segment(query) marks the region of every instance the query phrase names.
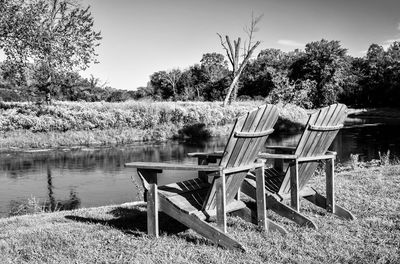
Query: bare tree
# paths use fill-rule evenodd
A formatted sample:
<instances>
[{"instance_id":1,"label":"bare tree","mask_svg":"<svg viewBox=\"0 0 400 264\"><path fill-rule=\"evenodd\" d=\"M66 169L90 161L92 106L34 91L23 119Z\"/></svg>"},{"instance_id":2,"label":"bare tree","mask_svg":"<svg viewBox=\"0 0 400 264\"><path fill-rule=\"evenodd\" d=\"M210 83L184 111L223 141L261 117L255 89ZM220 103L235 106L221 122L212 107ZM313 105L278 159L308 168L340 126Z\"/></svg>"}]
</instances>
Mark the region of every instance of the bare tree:
<instances>
[{"instance_id":1,"label":"bare tree","mask_svg":"<svg viewBox=\"0 0 400 264\"><path fill-rule=\"evenodd\" d=\"M240 51L241 39L239 36L237 40L233 40L233 45L228 35L226 35L224 40L221 34L217 33L220 39L222 46L226 52L227 55L232 66L232 81L230 85L224 101L223 106L225 106L236 100L239 79L243 71L252 55L254 51L260 43L260 41L253 41L254 33L258 31L257 24L261 19L263 15L256 17L252 14L251 22L249 27L246 26L244 29L248 37L247 44L245 40L243 47L243 53L244 54L240 55ZM239 57L243 57L242 61L240 61Z\"/></svg>"}]
</instances>

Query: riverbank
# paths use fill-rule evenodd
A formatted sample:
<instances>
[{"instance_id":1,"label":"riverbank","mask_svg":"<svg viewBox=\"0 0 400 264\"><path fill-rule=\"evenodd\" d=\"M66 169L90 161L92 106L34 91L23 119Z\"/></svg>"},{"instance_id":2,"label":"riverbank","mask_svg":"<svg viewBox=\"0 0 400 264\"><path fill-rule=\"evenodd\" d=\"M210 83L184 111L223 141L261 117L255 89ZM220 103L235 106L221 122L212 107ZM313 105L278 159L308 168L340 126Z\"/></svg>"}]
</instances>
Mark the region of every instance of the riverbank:
<instances>
[{"instance_id":1,"label":"riverbank","mask_svg":"<svg viewBox=\"0 0 400 264\"><path fill-rule=\"evenodd\" d=\"M349 117L368 118L398 119L400 119L400 109L392 108L370 108L366 109L349 109Z\"/></svg>"},{"instance_id":2,"label":"riverbank","mask_svg":"<svg viewBox=\"0 0 400 264\"><path fill-rule=\"evenodd\" d=\"M0 219L0 262L5 263L171 263L315 263L398 263L400 259L398 248L400 247L400 191L400 165L389 165L385 166L361 166L353 170L342 168L336 178L336 195L338 204L350 210L358 218L353 221L343 220L315 207L306 201L302 201L302 212L316 223L319 229L315 230L298 226L270 212L268 216L285 227L290 232L286 237L274 232L268 233L261 232L253 225L235 217L228 217L228 232L246 247L247 253L235 252L216 247L193 231L182 231L182 227L165 215L160 215L160 226L162 234L158 240L146 236L146 210L144 205L130 203L121 205L22 216ZM323 192L325 181L324 177L320 175L313 178L312 185L318 190Z\"/></svg>"},{"instance_id":3,"label":"riverbank","mask_svg":"<svg viewBox=\"0 0 400 264\"><path fill-rule=\"evenodd\" d=\"M262 101L237 102L225 108L222 107L220 102L144 102L131 101L123 103L87 102L56 102L52 105L43 105L39 106L33 103L0 103L0 151L4 152L13 151L23 151L31 149L47 149L68 148L80 146L99 146L120 145L141 142L163 141L175 138L189 138L200 139L212 136L226 136L230 131L231 125L235 118L262 104ZM305 110L293 105L278 105L281 112L276 130L300 130L308 118Z\"/></svg>"}]
</instances>

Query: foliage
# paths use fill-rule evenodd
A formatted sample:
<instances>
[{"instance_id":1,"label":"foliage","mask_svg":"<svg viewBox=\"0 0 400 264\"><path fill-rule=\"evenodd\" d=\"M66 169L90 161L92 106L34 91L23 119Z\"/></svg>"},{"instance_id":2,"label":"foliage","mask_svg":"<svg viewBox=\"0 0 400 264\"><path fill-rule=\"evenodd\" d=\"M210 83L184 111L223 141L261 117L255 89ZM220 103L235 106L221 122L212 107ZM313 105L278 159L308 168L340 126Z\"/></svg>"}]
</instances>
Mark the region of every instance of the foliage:
<instances>
[{"instance_id":1,"label":"foliage","mask_svg":"<svg viewBox=\"0 0 400 264\"><path fill-rule=\"evenodd\" d=\"M0 103L0 148L48 148L83 145L103 145L126 144L141 141L158 141L178 137L188 137L227 136L230 131L231 124L236 117L254 108L263 102L248 101L236 103L225 108L221 107L221 102L151 102L147 101L141 102L128 101L123 103L89 102L55 102L51 105L39 105L31 103ZM280 114L278 130L296 129L306 123L307 117L305 110L293 105L285 105L279 104Z\"/></svg>"},{"instance_id":2,"label":"foliage","mask_svg":"<svg viewBox=\"0 0 400 264\"><path fill-rule=\"evenodd\" d=\"M284 103L288 103L297 105L307 109L311 109L314 105L312 100L314 96L316 90L316 86L314 81L306 80L297 81L296 83L290 81L290 80L284 72L277 72L273 69L270 69L270 73L272 77L272 81L274 85L274 89L268 94L267 101L268 101L274 104L281 102Z\"/></svg>"},{"instance_id":3,"label":"foliage","mask_svg":"<svg viewBox=\"0 0 400 264\"><path fill-rule=\"evenodd\" d=\"M38 87L46 92L50 92L52 88L54 75L84 69L92 62L96 62L96 56L95 49L99 44L101 38L100 33L93 30L94 21L89 9L81 7L78 3L72 0L31 0L27 1L11 0L1 0L0 5L1 16L0 20L0 47L6 55L7 75L21 83L29 81L35 82ZM29 75L33 72L34 76Z\"/></svg>"},{"instance_id":4,"label":"foliage","mask_svg":"<svg viewBox=\"0 0 400 264\"><path fill-rule=\"evenodd\" d=\"M290 77L296 80L311 80L316 83L315 92L313 100L313 104L315 107L319 107L331 104L337 101L338 94L342 91L343 79L347 68L347 64L345 59L346 53L346 49L342 48L339 41L329 41L322 39L321 41L317 41L306 44L305 51L303 55L292 65Z\"/></svg>"},{"instance_id":5,"label":"foliage","mask_svg":"<svg viewBox=\"0 0 400 264\"><path fill-rule=\"evenodd\" d=\"M33 132L59 131L78 130L85 130L129 127L139 129L147 129L162 125L176 125L182 127L186 125L190 125L202 123L208 126L224 125L229 123L239 115L255 107L253 103L246 103L240 104L226 108L221 107L219 103L163 103L141 102L128 101L124 103L107 103L103 102L91 103L55 102L53 105L39 105L32 103L2 103L0 106L0 131L12 131L20 129L29 130Z\"/></svg>"},{"instance_id":6,"label":"foliage","mask_svg":"<svg viewBox=\"0 0 400 264\"><path fill-rule=\"evenodd\" d=\"M398 101L400 98L399 86L400 70L400 65L399 50L400 42L393 42L386 52L383 48L375 44L371 45L365 59L365 65L362 69L363 76L361 77L360 84L366 103L369 106L373 105L378 106L389 105L394 106L398 105Z\"/></svg>"}]
</instances>

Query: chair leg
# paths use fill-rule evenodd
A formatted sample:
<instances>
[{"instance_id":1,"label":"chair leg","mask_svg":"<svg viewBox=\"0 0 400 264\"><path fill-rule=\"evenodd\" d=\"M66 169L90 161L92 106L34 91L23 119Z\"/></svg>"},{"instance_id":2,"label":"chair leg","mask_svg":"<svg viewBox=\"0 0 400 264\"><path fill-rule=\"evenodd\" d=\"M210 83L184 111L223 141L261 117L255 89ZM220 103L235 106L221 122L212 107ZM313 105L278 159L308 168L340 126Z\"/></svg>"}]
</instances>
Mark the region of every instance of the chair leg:
<instances>
[{"instance_id":1,"label":"chair leg","mask_svg":"<svg viewBox=\"0 0 400 264\"><path fill-rule=\"evenodd\" d=\"M267 208L284 217L302 226L308 226L317 229L317 227L314 222L305 216L286 205L280 202L274 197L272 195L266 194L266 202ZM256 198L256 191L254 185L256 185L253 180L246 179L243 183L241 188L243 192L250 197L254 199ZM252 181L252 183L249 182Z\"/></svg>"},{"instance_id":2,"label":"chair leg","mask_svg":"<svg viewBox=\"0 0 400 264\"><path fill-rule=\"evenodd\" d=\"M159 202L157 189L157 184L153 183L149 185L149 189L147 193L147 226L148 234L152 236L157 237L159 236L159 231L158 212Z\"/></svg>"},{"instance_id":3,"label":"chair leg","mask_svg":"<svg viewBox=\"0 0 400 264\"><path fill-rule=\"evenodd\" d=\"M229 249L239 250L240 251L245 252L245 248L238 242L217 228L212 226L195 215L193 214L188 214L184 212L176 206L168 201L164 197L160 196L159 198L161 211L162 211L171 217L175 219L216 244Z\"/></svg>"},{"instance_id":4,"label":"chair leg","mask_svg":"<svg viewBox=\"0 0 400 264\"><path fill-rule=\"evenodd\" d=\"M260 167L255 170L256 178L256 195L257 217L257 225L264 230L268 231L268 222L265 220L267 219L266 210L267 204L266 206L265 189L265 188L264 165Z\"/></svg>"},{"instance_id":5,"label":"chair leg","mask_svg":"<svg viewBox=\"0 0 400 264\"><path fill-rule=\"evenodd\" d=\"M334 171L334 159L329 159L327 160L326 161L326 169L325 167L326 173L326 209L328 212L335 213L335 198L334 194L335 190Z\"/></svg>"},{"instance_id":6,"label":"chair leg","mask_svg":"<svg viewBox=\"0 0 400 264\"><path fill-rule=\"evenodd\" d=\"M245 221L250 222L256 225L258 225L257 214L256 210L252 210L251 208L247 207L241 209L230 213L234 216L240 217L241 218ZM285 228L273 221L268 218L266 218L266 220L268 228L268 232L272 231L276 231L282 234L282 235L286 235L288 232Z\"/></svg>"},{"instance_id":7,"label":"chair leg","mask_svg":"<svg viewBox=\"0 0 400 264\"><path fill-rule=\"evenodd\" d=\"M298 164L297 160L295 161L294 161L290 168L290 176L291 196L291 206L295 211L299 212L300 207L299 192L299 187L298 168Z\"/></svg>"},{"instance_id":8,"label":"chair leg","mask_svg":"<svg viewBox=\"0 0 400 264\"><path fill-rule=\"evenodd\" d=\"M216 179L216 201L217 227L224 233L228 232L227 231L227 221L226 202L226 190L225 183L226 185L225 179L226 181L225 175L222 171L220 177L220 178Z\"/></svg>"},{"instance_id":9,"label":"chair leg","mask_svg":"<svg viewBox=\"0 0 400 264\"><path fill-rule=\"evenodd\" d=\"M318 229L317 225L310 219L305 216L299 212L279 201L274 197L272 196L268 196L267 199L268 209L270 209L279 215L288 219L292 221L301 226L307 226L314 229Z\"/></svg>"},{"instance_id":10,"label":"chair leg","mask_svg":"<svg viewBox=\"0 0 400 264\"><path fill-rule=\"evenodd\" d=\"M327 198L315 191L315 194L307 196L305 196L303 197L312 203L324 209L327 209ZM344 219L351 220L355 220L356 218L351 212L344 208L337 205L335 205L334 211L333 215L334 214Z\"/></svg>"}]
</instances>

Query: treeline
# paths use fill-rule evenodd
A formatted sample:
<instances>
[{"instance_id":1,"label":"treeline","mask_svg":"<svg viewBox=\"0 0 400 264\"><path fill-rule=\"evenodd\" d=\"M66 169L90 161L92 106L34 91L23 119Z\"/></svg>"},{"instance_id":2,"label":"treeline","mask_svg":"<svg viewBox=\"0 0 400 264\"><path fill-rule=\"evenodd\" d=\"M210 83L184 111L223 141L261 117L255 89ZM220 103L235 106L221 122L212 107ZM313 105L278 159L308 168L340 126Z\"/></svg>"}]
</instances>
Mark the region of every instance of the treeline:
<instances>
[{"instance_id":1,"label":"treeline","mask_svg":"<svg viewBox=\"0 0 400 264\"><path fill-rule=\"evenodd\" d=\"M260 52L257 57L250 61L242 74L238 86L238 100L264 100L271 103L283 102L295 104L305 108L312 108L326 105L336 102L341 102L354 107L399 107L400 95L400 42L393 42L386 51L382 46L375 44L370 45L364 57L359 58L348 55L346 49L342 47L339 41L328 41L324 39L306 44L305 49L286 52L276 49L265 49ZM47 95L51 95L52 99L72 101L100 101L117 102L132 99L148 98L158 101L170 100L183 101L220 101L224 99L227 89L232 81L232 74L224 55L216 53L207 53L202 56L199 64L195 64L185 69L176 69L159 71L152 74L146 87L139 87L136 91L118 90L101 83L96 77L84 78L75 72L55 72L51 74L51 82L46 81L48 74L43 74L40 69L25 74L23 79L16 77L17 70L5 62L0 63L0 100L7 101L31 101L40 100Z\"/></svg>"},{"instance_id":2,"label":"treeline","mask_svg":"<svg viewBox=\"0 0 400 264\"><path fill-rule=\"evenodd\" d=\"M296 50L287 53L277 49L265 49L260 52L257 57L249 62L239 81L238 100L257 99L267 100L272 103L280 102L296 104L306 108L318 107L336 102L342 102L356 107L387 106L398 106L400 99L400 42L393 42L386 51L380 45L372 44L363 58L356 58L347 54L347 49L343 48L339 41L329 41L322 39L321 41L317 41L306 44L304 51ZM203 55L200 64L196 64L184 70L176 69L168 71L159 71L152 74L147 87L142 87L137 90L136 98L149 97L158 100L185 100L208 101L223 100L227 88L232 80L232 74L223 55L216 53L208 53Z\"/></svg>"},{"instance_id":3,"label":"treeline","mask_svg":"<svg viewBox=\"0 0 400 264\"><path fill-rule=\"evenodd\" d=\"M73 101L82 101L93 102L97 101L116 102L125 101L131 99L137 99L136 92L132 91L116 89L109 86L105 83L102 83L99 79L92 76L89 78L84 78L77 72L52 73L53 78L51 83L47 83L43 80L43 76L33 71L29 74L25 74L26 77L22 80L19 78L15 78L15 74L9 74L16 71L8 68L11 66L4 62L0 64L0 101L32 101L36 102L45 100L47 93L51 96L50 100Z\"/></svg>"}]
</instances>

